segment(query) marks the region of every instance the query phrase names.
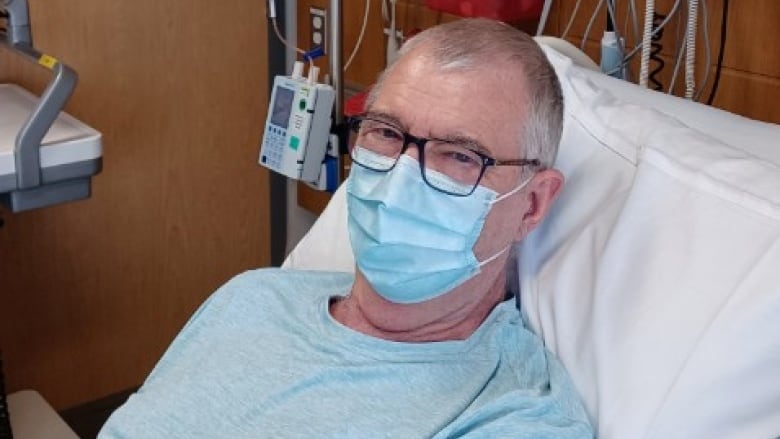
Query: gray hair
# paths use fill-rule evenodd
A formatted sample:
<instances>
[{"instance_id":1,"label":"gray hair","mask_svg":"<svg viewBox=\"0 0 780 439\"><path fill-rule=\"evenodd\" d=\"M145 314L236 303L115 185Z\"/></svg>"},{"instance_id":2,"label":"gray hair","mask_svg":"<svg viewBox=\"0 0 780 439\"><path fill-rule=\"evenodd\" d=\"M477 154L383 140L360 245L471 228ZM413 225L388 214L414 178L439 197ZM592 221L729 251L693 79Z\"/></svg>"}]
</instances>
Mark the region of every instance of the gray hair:
<instances>
[{"instance_id":1,"label":"gray hair","mask_svg":"<svg viewBox=\"0 0 780 439\"><path fill-rule=\"evenodd\" d=\"M539 159L543 168L551 167L554 161L562 133L563 113L563 100L560 84L553 68L537 43L527 34L501 22L485 19L463 19L427 29L406 42L400 49L398 60L422 47L442 71L478 71L492 65L511 63L517 65L523 73L526 80L527 98L525 104L526 121L519 121L521 128L520 146L525 148L525 157ZM384 81L396 67L397 60L385 69L367 98L368 108L374 103L381 92Z\"/></svg>"}]
</instances>

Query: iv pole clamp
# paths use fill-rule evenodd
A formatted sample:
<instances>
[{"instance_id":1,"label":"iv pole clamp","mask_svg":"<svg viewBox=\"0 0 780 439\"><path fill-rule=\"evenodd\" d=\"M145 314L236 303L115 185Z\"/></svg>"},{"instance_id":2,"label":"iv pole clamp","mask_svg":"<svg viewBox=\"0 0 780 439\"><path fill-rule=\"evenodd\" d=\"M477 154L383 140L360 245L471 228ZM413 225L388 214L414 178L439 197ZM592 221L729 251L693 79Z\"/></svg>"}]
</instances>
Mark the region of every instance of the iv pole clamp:
<instances>
[{"instance_id":1,"label":"iv pole clamp","mask_svg":"<svg viewBox=\"0 0 780 439\"><path fill-rule=\"evenodd\" d=\"M50 71L54 75L16 137L14 147L16 172L17 190L9 193L6 202L11 205L18 204L22 209L38 207L36 199L40 199L42 194L36 192L46 180L41 171L40 150L42 140L62 110L75 89L78 77L75 71L52 56L38 52L32 45L32 39L27 0L0 0L0 6L5 9L7 20L7 28L5 33L0 33L0 43L6 46L13 52L30 62ZM47 193L44 198L62 201L83 198L75 193L83 193L83 184L74 186L75 182L60 182L52 185L46 189Z\"/></svg>"}]
</instances>

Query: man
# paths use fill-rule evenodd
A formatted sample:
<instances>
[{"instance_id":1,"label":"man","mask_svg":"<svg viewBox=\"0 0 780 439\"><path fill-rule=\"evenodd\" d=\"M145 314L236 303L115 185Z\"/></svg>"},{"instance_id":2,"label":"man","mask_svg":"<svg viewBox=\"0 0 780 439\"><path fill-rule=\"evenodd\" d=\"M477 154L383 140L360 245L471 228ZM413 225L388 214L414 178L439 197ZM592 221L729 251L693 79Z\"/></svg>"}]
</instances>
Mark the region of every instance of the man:
<instances>
[{"instance_id":1,"label":"man","mask_svg":"<svg viewBox=\"0 0 780 439\"><path fill-rule=\"evenodd\" d=\"M555 74L537 45L528 36L504 24L487 20L464 20L426 30L403 46L399 60L382 75L367 103L367 112L350 123L357 134L352 151L353 165L347 187L350 238L357 263L357 275L261 269L238 276L215 293L190 320L137 394L113 415L101 432L101 437L389 437L393 438L508 437L582 438L593 434L578 398L560 365L545 351L538 338L525 329L513 299L506 297L506 266L512 244L522 239L542 220L564 182L560 172L550 169L561 133L563 98Z\"/></svg>"}]
</instances>

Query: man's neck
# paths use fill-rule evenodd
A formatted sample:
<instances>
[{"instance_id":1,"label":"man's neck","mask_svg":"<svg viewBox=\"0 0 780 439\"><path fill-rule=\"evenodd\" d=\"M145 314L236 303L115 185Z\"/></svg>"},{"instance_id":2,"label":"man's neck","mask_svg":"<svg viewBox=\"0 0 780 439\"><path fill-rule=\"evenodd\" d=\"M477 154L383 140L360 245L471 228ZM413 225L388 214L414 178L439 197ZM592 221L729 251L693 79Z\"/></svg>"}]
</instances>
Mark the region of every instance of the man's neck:
<instances>
[{"instance_id":1,"label":"man's neck","mask_svg":"<svg viewBox=\"0 0 780 439\"><path fill-rule=\"evenodd\" d=\"M330 304L331 315L339 322L352 329L370 336L388 340L403 342L428 342L454 340L464 340L476 331L494 307L505 298L505 274L502 270L493 280L474 278L450 292L428 301L416 304L397 304L387 301L375 292L358 271L350 295ZM491 282L489 288L485 288L486 282Z\"/></svg>"}]
</instances>

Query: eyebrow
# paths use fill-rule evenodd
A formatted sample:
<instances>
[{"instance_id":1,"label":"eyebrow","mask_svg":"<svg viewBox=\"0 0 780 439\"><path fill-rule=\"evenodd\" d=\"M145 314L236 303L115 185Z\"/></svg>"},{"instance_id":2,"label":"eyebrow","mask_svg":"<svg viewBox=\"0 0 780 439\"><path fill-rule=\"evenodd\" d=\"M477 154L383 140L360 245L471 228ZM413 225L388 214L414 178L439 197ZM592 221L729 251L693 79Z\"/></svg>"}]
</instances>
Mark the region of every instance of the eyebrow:
<instances>
[{"instance_id":1,"label":"eyebrow","mask_svg":"<svg viewBox=\"0 0 780 439\"><path fill-rule=\"evenodd\" d=\"M403 124L401 123L400 119L393 115L392 114L383 112L368 111L363 114L364 116L384 122L390 123L400 129L404 130L406 129L402 128Z\"/></svg>"},{"instance_id":2,"label":"eyebrow","mask_svg":"<svg viewBox=\"0 0 780 439\"><path fill-rule=\"evenodd\" d=\"M454 143L467 144L472 149L476 151L487 155L491 155L491 152L478 141L472 137L456 133L450 135L431 137L428 139L444 141L450 143ZM395 126L403 131L406 131L399 118L390 113L371 111L366 111L364 116L394 125Z\"/></svg>"}]
</instances>

